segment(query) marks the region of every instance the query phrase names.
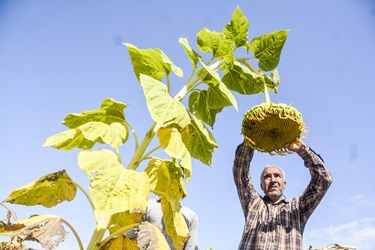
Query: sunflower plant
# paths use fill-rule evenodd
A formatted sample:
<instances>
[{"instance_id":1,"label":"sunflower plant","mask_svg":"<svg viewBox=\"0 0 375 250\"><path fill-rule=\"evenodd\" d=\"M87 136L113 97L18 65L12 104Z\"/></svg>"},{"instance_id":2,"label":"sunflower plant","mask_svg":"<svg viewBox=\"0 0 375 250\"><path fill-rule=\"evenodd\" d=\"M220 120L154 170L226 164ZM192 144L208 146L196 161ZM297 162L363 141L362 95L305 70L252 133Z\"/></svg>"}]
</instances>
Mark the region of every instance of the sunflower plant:
<instances>
[{"instance_id":1,"label":"sunflower plant","mask_svg":"<svg viewBox=\"0 0 375 250\"><path fill-rule=\"evenodd\" d=\"M14 247L21 246L25 240L35 240L48 250L55 247L66 238L65 224L75 234L80 249L84 248L78 234L68 222L57 216L41 215L22 220L12 219L10 210L4 203L20 204L28 206L42 205L49 208L74 199L78 190L84 193L93 210L93 215L96 225L87 249L143 249L147 246L157 249L169 249L165 239L158 228L142 220L151 193L160 197L168 235L172 238L175 249L181 249L188 237L188 229L181 213L179 204L182 198L187 195L185 187L192 177L192 159L196 159L204 165L210 166L215 150L218 146L211 131L217 116L224 108L232 106L237 110L237 104L234 92L244 95L254 95L277 90L280 81L277 69L282 49L287 38L289 30L280 30L249 39L249 22L238 5L232 14L232 18L224 27L222 31L214 31L204 28L197 33L195 49L190 45L188 38L180 38L179 42L192 66L192 70L181 89L176 89L171 80L171 74L184 78L184 72L159 48L141 49L130 43L123 43L129 53L136 79L143 89L148 110L153 122L141 140L125 114L128 104L107 97L97 109L67 114L62 123L67 129L46 139L43 146L65 151L79 149L78 165L88 176L90 183L88 191L75 182L64 170L46 175L33 182L11 192L0 204L9 211L7 217L0 222L0 234L9 236L9 241L0 244ZM134 145L134 153L128 161L122 160L120 149L124 145ZM163 151L168 157L164 159L154 155L159 150ZM132 239L128 233L133 230L138 231L138 237Z\"/></svg>"}]
</instances>

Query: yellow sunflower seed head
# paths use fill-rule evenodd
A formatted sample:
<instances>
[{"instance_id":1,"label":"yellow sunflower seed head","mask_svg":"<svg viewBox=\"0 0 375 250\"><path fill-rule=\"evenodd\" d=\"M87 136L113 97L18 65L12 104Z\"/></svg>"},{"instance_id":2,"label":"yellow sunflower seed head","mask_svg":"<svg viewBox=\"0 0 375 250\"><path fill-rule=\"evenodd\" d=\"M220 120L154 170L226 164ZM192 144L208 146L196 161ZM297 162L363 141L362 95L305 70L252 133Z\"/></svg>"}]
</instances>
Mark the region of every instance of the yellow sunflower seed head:
<instances>
[{"instance_id":1,"label":"yellow sunflower seed head","mask_svg":"<svg viewBox=\"0 0 375 250\"><path fill-rule=\"evenodd\" d=\"M290 105L282 103L277 104L273 103L262 103L264 104L257 105L253 107L245 113L242 125L242 133L252 147L261 152L267 152L273 155L275 154L284 155L289 152L284 149L284 145L294 142L297 138L301 138L302 133L306 132L304 123L302 118L302 114L295 108Z\"/></svg>"}]
</instances>

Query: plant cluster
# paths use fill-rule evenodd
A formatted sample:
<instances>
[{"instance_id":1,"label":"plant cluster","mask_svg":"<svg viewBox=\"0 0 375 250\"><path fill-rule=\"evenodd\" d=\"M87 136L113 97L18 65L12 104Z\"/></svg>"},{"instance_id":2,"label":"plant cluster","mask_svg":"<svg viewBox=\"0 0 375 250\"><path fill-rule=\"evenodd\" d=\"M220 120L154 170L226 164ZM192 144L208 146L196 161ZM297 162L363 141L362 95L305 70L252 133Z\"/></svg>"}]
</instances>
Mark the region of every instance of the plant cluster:
<instances>
[{"instance_id":1,"label":"plant cluster","mask_svg":"<svg viewBox=\"0 0 375 250\"><path fill-rule=\"evenodd\" d=\"M68 129L46 139L44 146L66 151L76 148L80 150L78 157L78 165L87 175L90 181L89 193L74 181L64 170L46 175L31 183L11 192L4 202L29 206L40 205L50 208L64 201L74 200L78 188L83 192L92 206L96 227L87 248L91 250L104 249L147 249L165 249L169 248L160 230L142 219L145 212L150 193L160 196L167 233L172 238L175 249L181 249L188 237L188 230L180 209L180 201L187 195L185 185L190 180L192 171L192 158L210 166L215 150L218 146L211 131L217 116L224 108L232 106L237 110L237 104L234 92L243 95L253 95L263 93L268 90L276 92L280 81L277 69L282 49L287 38L289 30L280 30L249 39L249 23L238 5L232 15L232 19L225 26L221 32L203 29L197 33L196 45L198 50L192 48L187 38L180 38L179 41L193 67L192 73L188 76L185 83L176 95L172 96L175 86L171 81L171 73L183 78L184 72L160 49L141 49L130 43L124 44L128 50L135 75L143 90L148 110L153 122L141 141L123 112L129 105L107 97L98 109L68 114L62 122ZM45 249L54 249L67 236L63 225L67 225L77 238L80 249L84 249L78 234L68 222L56 216L39 215L23 220L14 220L10 218L0 221L0 235L9 235L11 243L21 245L28 240L38 241ZM134 153L130 160L126 162L121 158L120 147L130 141L134 143ZM154 156L157 150L161 150L169 157L165 159ZM138 231L138 237L134 238L127 237L130 231ZM95 148L102 143L102 148ZM185 98L187 105L182 103Z\"/></svg>"}]
</instances>

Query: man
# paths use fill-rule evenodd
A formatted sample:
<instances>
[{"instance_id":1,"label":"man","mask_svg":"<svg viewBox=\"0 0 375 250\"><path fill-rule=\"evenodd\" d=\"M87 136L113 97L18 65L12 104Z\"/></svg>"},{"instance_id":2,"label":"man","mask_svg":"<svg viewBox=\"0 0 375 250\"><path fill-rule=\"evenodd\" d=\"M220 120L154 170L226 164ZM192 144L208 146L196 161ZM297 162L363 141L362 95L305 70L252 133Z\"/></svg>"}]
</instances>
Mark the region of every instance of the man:
<instances>
[{"instance_id":1,"label":"man","mask_svg":"<svg viewBox=\"0 0 375 250\"><path fill-rule=\"evenodd\" d=\"M297 153L303 160L305 166L310 170L311 180L307 187L300 196L296 197L291 200L287 200L283 194L286 185L285 176L281 168L275 165L270 165L266 166L261 175L261 188L265 195L261 196L254 188L249 173L249 168L254 152L254 150L245 139L237 148L233 168L234 179L245 218L245 224L240 244L238 249L264 249L299 250L303 248L302 243L303 232L307 221L322 199L332 182L332 177L326 168L322 159L308 146L301 140L297 138L296 142L285 146L289 151Z\"/></svg>"},{"instance_id":2,"label":"man","mask_svg":"<svg viewBox=\"0 0 375 250\"><path fill-rule=\"evenodd\" d=\"M165 237L170 246L171 250L175 250L172 240L165 232L165 227L163 215L161 207L160 199L150 199L148 203L147 210L144 219L155 226L159 228ZM198 217L196 213L188 207L181 206L181 212L186 222L189 232L189 239L185 244L183 250L198 250Z\"/></svg>"}]
</instances>

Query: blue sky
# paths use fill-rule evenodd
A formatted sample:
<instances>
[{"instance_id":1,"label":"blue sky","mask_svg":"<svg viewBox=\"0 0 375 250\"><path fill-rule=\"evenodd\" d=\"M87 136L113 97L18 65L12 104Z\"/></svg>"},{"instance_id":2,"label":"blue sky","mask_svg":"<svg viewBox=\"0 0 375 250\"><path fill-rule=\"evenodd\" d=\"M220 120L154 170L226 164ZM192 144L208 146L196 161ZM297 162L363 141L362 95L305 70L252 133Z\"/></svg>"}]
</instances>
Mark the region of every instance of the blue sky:
<instances>
[{"instance_id":1,"label":"blue sky","mask_svg":"<svg viewBox=\"0 0 375 250\"><path fill-rule=\"evenodd\" d=\"M375 204L373 178L373 143L375 139L373 127L373 111L375 40L375 4L369 0L325 0L308 1L286 0L261 0L234 1L230 0L150 1L141 0L127 1L76 1L70 0L40 1L0 1L0 107L2 142L0 146L1 158L0 199L4 199L10 191L49 173L63 169L77 182L87 189L89 180L77 165L77 151L64 152L42 146L46 138L65 129L61 122L66 114L96 109L107 96L131 105L124 112L141 138L151 125L142 90L136 81L124 42L131 43L140 48L161 48L177 66L184 69L185 79L172 79L177 92L191 72L190 63L177 39L186 36L194 47L197 32L204 27L221 32L238 4L250 21L250 38L281 29L290 29L278 68L281 79L278 94L271 94L271 101L292 104L302 113L309 130L305 141L321 155L334 178L334 182L326 196L308 222L304 236L305 246L321 247L334 243L358 246L361 250L375 249ZM235 148L243 140L240 133L242 118L247 109L263 101L263 96L236 96L239 106L238 112L233 108L226 108L218 117L212 131L219 146L215 153L211 168L194 161L192 178L184 204L194 209L200 217L199 241L202 249L211 247L217 250L236 249L240 240L244 220L232 178L231 170ZM80 234L86 246L90 238L94 224L89 205L80 192L74 201L50 209L12 205L19 218L25 218L32 214L55 214L64 218L72 224ZM291 198L303 191L310 178L300 158L295 155L284 157L258 153L254 158L251 172L255 185L259 186L259 172L266 163L276 163L284 168L287 178L286 197ZM58 249L74 249L76 246L72 234ZM121 151L125 156L131 151L124 146ZM0 215L5 217L5 210Z\"/></svg>"}]
</instances>

